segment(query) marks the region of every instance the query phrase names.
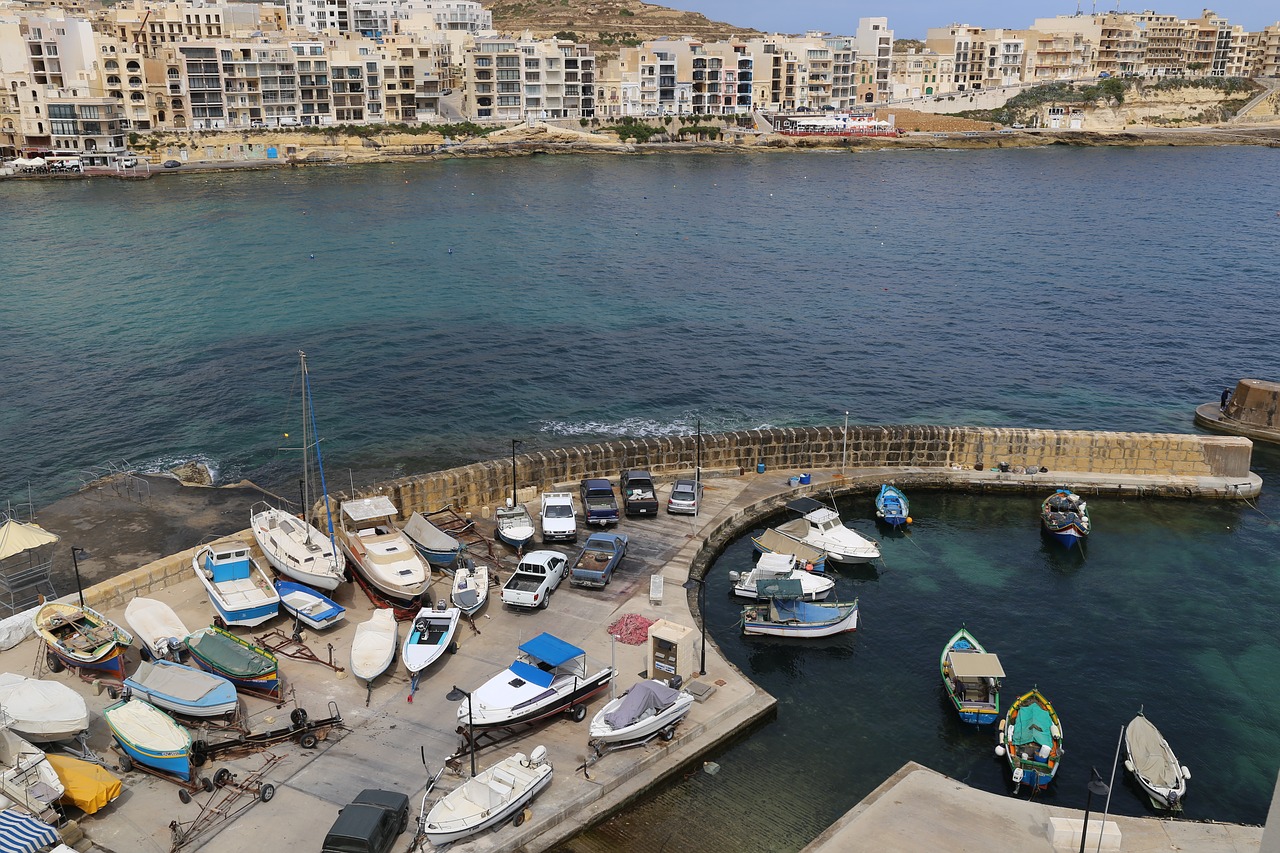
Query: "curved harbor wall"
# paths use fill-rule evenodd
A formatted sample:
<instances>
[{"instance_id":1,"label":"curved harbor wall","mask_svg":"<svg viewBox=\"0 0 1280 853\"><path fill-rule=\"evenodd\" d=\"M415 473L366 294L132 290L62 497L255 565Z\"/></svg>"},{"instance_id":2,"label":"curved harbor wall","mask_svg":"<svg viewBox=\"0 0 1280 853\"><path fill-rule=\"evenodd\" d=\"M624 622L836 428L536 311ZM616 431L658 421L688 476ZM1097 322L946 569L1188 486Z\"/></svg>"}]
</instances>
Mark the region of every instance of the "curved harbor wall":
<instances>
[{"instance_id":1,"label":"curved harbor wall","mask_svg":"<svg viewBox=\"0 0 1280 853\"><path fill-rule=\"evenodd\" d=\"M1145 494L1185 497L1248 497L1241 491L1187 488L1186 478L1248 479L1253 443L1233 436L907 425L895 426L850 426L846 432L842 426L768 429L702 435L686 436L611 441L528 453L515 458L517 494L524 501L542 491L572 486L588 475L616 477L626 468L647 468L659 479L693 471L700 455L702 471L709 476L732 476L756 472L758 464L779 475L821 470L854 471L867 468L916 469L915 486L958 487L953 472L998 470L1002 463L1018 473L1047 469L1047 474L1065 483L1075 474L1146 478ZM415 511L431 512L450 504L462 511L484 511L509 499L513 490L511 460L502 458L403 478L357 490L355 498L386 493L406 517ZM1019 482L1011 479L1000 487L1016 491ZM928 470L945 474L931 480Z\"/></svg>"}]
</instances>

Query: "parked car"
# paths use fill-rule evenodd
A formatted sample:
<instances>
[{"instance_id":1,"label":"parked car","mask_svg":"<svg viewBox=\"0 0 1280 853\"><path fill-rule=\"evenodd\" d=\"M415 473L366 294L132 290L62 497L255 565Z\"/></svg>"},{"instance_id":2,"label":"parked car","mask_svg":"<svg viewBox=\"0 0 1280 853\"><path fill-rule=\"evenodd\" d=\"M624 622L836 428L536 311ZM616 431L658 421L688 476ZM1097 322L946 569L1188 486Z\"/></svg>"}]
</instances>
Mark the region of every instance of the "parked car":
<instances>
[{"instance_id":1,"label":"parked car","mask_svg":"<svg viewBox=\"0 0 1280 853\"><path fill-rule=\"evenodd\" d=\"M453 88L445 88L441 90L441 94L447 96L453 93Z\"/></svg>"},{"instance_id":2,"label":"parked car","mask_svg":"<svg viewBox=\"0 0 1280 853\"><path fill-rule=\"evenodd\" d=\"M687 514L696 515L699 510L703 489L702 482L691 479L679 479L673 485L667 504L667 513L672 514Z\"/></svg>"},{"instance_id":3,"label":"parked car","mask_svg":"<svg viewBox=\"0 0 1280 853\"><path fill-rule=\"evenodd\" d=\"M513 607L544 608L548 606L551 595L559 586L567 571L567 557L559 552L547 550L536 550L524 556L513 573L508 578L502 589L500 597L503 603Z\"/></svg>"},{"instance_id":4,"label":"parked car","mask_svg":"<svg viewBox=\"0 0 1280 853\"><path fill-rule=\"evenodd\" d=\"M163 162L163 167L171 169L181 167L181 162L177 160L167 160Z\"/></svg>"},{"instance_id":5,"label":"parked car","mask_svg":"<svg viewBox=\"0 0 1280 853\"><path fill-rule=\"evenodd\" d=\"M570 585L575 586L601 588L607 585L626 551L629 539L625 534L600 532L590 535L574 562L570 577Z\"/></svg>"},{"instance_id":6,"label":"parked car","mask_svg":"<svg viewBox=\"0 0 1280 853\"><path fill-rule=\"evenodd\" d=\"M580 488L580 496L584 512L584 520L589 524L598 524L602 526L617 523L619 519L619 513L616 498L610 481L603 478L590 478L582 480Z\"/></svg>"},{"instance_id":7,"label":"parked car","mask_svg":"<svg viewBox=\"0 0 1280 853\"><path fill-rule=\"evenodd\" d=\"M1022 123L1015 123L1010 126L1014 129L1023 129L1027 126Z\"/></svg>"},{"instance_id":8,"label":"parked car","mask_svg":"<svg viewBox=\"0 0 1280 853\"><path fill-rule=\"evenodd\" d=\"M619 490L622 494L625 513L629 515L656 515L658 507L655 485L649 472L645 470L633 469L623 471L620 476Z\"/></svg>"},{"instance_id":9,"label":"parked car","mask_svg":"<svg viewBox=\"0 0 1280 853\"><path fill-rule=\"evenodd\" d=\"M373 789L366 789L342 810L323 841L321 853L389 853L398 837L408 826L409 801L407 796L398 792Z\"/></svg>"},{"instance_id":10,"label":"parked car","mask_svg":"<svg viewBox=\"0 0 1280 853\"><path fill-rule=\"evenodd\" d=\"M544 543L553 540L577 541L576 518L572 492L549 492L542 495L540 516L542 539Z\"/></svg>"}]
</instances>

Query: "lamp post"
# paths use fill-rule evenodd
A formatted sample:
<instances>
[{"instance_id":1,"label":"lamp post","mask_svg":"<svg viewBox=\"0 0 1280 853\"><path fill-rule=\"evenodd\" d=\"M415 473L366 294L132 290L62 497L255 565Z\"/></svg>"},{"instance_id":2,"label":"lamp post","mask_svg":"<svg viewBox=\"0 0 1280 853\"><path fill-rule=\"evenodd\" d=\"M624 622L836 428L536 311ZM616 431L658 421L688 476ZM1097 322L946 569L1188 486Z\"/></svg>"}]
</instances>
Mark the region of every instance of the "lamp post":
<instances>
[{"instance_id":1,"label":"lamp post","mask_svg":"<svg viewBox=\"0 0 1280 853\"><path fill-rule=\"evenodd\" d=\"M1096 768L1091 768L1091 779L1087 787L1088 792L1081 836L1080 853L1084 853L1087 835L1088 821L1092 798L1095 794L1099 796L1105 796L1109 794L1109 786L1102 779Z\"/></svg>"},{"instance_id":2,"label":"lamp post","mask_svg":"<svg viewBox=\"0 0 1280 853\"><path fill-rule=\"evenodd\" d=\"M695 484L694 495L695 497L694 514L696 518L700 510L701 501L698 498L701 485L700 477L702 442L702 437L699 417L697 420L697 438L695 468Z\"/></svg>"},{"instance_id":3,"label":"lamp post","mask_svg":"<svg viewBox=\"0 0 1280 853\"><path fill-rule=\"evenodd\" d=\"M845 416L842 451L841 478L844 478L847 456L848 421L849 412L848 410L845 410Z\"/></svg>"},{"instance_id":4,"label":"lamp post","mask_svg":"<svg viewBox=\"0 0 1280 853\"><path fill-rule=\"evenodd\" d=\"M523 444L523 441L512 438L512 453L511 451L513 487L512 488L512 507L514 508L517 502L516 495L517 491L516 474L516 450L519 445Z\"/></svg>"},{"instance_id":5,"label":"lamp post","mask_svg":"<svg viewBox=\"0 0 1280 853\"><path fill-rule=\"evenodd\" d=\"M705 578L691 578L682 585L687 590L692 589L696 586L699 591L699 612L701 627L701 646L700 675L706 676L706 624L705 601Z\"/></svg>"},{"instance_id":6,"label":"lamp post","mask_svg":"<svg viewBox=\"0 0 1280 853\"><path fill-rule=\"evenodd\" d=\"M71 549L73 560L73 565L76 581L78 595L81 608L85 607L82 589L81 579L78 567L78 557L81 556L88 559L90 555L85 549L75 546Z\"/></svg>"},{"instance_id":7,"label":"lamp post","mask_svg":"<svg viewBox=\"0 0 1280 853\"><path fill-rule=\"evenodd\" d=\"M471 768L471 774L473 778L477 775L476 766L473 723L473 713L472 694L460 688L455 685L445 697L447 701L460 701L465 698L468 703L468 746L470 754Z\"/></svg>"}]
</instances>

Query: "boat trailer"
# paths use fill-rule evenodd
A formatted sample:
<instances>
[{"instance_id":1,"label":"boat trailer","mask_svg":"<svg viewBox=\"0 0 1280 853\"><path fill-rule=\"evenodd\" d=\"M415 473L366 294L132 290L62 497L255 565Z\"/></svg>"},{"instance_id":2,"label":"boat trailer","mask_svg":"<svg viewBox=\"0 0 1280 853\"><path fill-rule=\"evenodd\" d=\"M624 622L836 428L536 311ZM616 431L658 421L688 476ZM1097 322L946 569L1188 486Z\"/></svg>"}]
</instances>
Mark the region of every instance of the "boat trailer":
<instances>
[{"instance_id":1,"label":"boat trailer","mask_svg":"<svg viewBox=\"0 0 1280 853\"><path fill-rule=\"evenodd\" d=\"M304 749L315 749L322 738L326 738L330 731L344 726L342 719L335 702L329 701L328 706L330 717L312 720L304 708L297 707L290 714L290 725L261 732L242 734L233 739L214 743L201 739L192 742L192 764L198 768L213 758L247 754L277 743L294 740Z\"/></svg>"},{"instance_id":2,"label":"boat trailer","mask_svg":"<svg viewBox=\"0 0 1280 853\"><path fill-rule=\"evenodd\" d=\"M335 664L333 658L334 647L332 643L327 644L328 652L328 658L327 662L319 657L306 645L302 641L301 631L296 630L291 637L278 629L273 629L262 635L254 637L255 642L262 647L276 654L291 658L320 664L328 667L337 673L343 672L344 668Z\"/></svg>"},{"instance_id":3,"label":"boat trailer","mask_svg":"<svg viewBox=\"0 0 1280 853\"><path fill-rule=\"evenodd\" d=\"M677 720L669 725L640 739L619 743L603 743L597 740L591 740L587 743L590 751L583 764L576 769L584 772L589 768L609 754L628 749L645 746L654 740L659 738L664 742L670 742L675 737L675 730L681 720Z\"/></svg>"},{"instance_id":4,"label":"boat trailer","mask_svg":"<svg viewBox=\"0 0 1280 853\"><path fill-rule=\"evenodd\" d=\"M183 804L191 803L193 794L212 791L214 787L212 781L207 777L202 777L193 772L191 780L184 780L177 776L148 766L134 760L116 743L112 747L119 755L118 769L123 775L136 770L173 784L179 788L178 797ZM190 761L193 767L199 766L195 760L194 742Z\"/></svg>"},{"instance_id":5,"label":"boat trailer","mask_svg":"<svg viewBox=\"0 0 1280 853\"><path fill-rule=\"evenodd\" d=\"M218 824L232 821L258 802L267 803L275 796L275 785L264 781L265 774L284 758L268 752L262 766L241 779L226 768L220 768L212 778L213 790L220 792L209 798L201 807L200 813L191 821L171 821L169 825L172 839L171 853L175 853ZM239 802L246 794L250 797L246 802Z\"/></svg>"},{"instance_id":6,"label":"boat trailer","mask_svg":"<svg viewBox=\"0 0 1280 853\"><path fill-rule=\"evenodd\" d=\"M445 765L453 772L460 772L462 762L468 758L473 752L478 753L484 749L494 747L514 739L521 737L559 715L563 715L575 722L581 722L586 716L586 705L578 701L573 704L532 721L505 726L488 728L469 734L467 725L459 725L455 730L460 738L459 746L456 752L445 759Z\"/></svg>"}]
</instances>

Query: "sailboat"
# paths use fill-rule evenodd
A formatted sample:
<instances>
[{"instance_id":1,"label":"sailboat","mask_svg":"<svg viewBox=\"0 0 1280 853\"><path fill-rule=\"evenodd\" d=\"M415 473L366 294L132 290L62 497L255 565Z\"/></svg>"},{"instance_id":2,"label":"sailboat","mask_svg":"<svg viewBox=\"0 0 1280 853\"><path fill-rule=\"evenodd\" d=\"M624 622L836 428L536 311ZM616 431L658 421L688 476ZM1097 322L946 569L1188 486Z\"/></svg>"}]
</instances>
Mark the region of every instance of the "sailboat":
<instances>
[{"instance_id":1,"label":"sailboat","mask_svg":"<svg viewBox=\"0 0 1280 853\"><path fill-rule=\"evenodd\" d=\"M303 452L302 500L304 517L300 518L282 509L260 502L251 509L251 526L255 539L268 561L275 570L300 583L323 590L334 590L344 580L345 562L337 547L320 452L320 442L316 435L314 413L305 352L299 352L302 387L302 439L300 448ZM316 478L325 505L328 535L304 520L312 505L311 487L316 484L312 477L311 453L314 449Z\"/></svg>"}]
</instances>

